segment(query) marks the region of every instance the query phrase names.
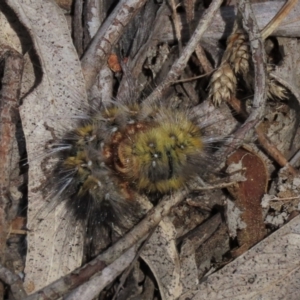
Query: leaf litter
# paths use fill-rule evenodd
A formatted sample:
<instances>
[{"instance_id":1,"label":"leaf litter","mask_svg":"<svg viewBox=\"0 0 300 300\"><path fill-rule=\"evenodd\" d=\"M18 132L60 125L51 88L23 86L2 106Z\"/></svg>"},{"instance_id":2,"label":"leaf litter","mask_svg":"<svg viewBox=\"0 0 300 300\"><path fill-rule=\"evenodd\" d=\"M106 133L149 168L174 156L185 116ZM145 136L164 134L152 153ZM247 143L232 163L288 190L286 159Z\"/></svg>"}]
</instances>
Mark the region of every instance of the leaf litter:
<instances>
[{"instance_id":1,"label":"leaf litter","mask_svg":"<svg viewBox=\"0 0 300 300\"><path fill-rule=\"evenodd\" d=\"M298 299L298 237L299 217L293 218L299 210L299 177L292 172L298 168L299 132L297 116L299 108L298 76L299 46L294 31L295 23L288 20L299 16L300 5L296 4L290 13L290 19L285 19L268 39L267 55L272 59L272 69L268 77L272 84L278 84L286 99L267 99L263 117L258 119L260 134L265 135L264 143L258 143L252 126L250 139L239 138L238 143L248 145L235 151L242 151L241 157L234 164L241 163L241 168L224 177L224 168L207 186L223 177L227 180L239 173L247 181L240 181L232 188L197 192L200 183L196 180L183 195L182 202L168 211L151 236L148 230L144 246L139 239L126 257L121 254L104 267L103 274L111 274L111 278L103 289L98 299L210 299ZM71 116L83 114L89 100L91 105L104 97L117 98L129 93L131 98L141 94L145 100L165 79L171 67L181 54L180 44L185 47L197 25L205 16L198 13L207 10L207 4L200 1L185 1L183 8L164 1L144 1L146 6L142 8L142 1L122 1L135 12L124 17L123 29L108 40L102 36L107 52L88 57L85 47L92 49L91 38L98 35L92 24L103 24L110 30L114 30L112 21L121 17L117 9L122 3L111 3L107 1L76 3L78 7L72 12L64 2L59 8L53 1L7 1L0 5L1 47L8 46L23 55L24 68L20 94L20 116L26 141L29 171L27 176L13 172L18 166L18 159L14 158L10 171L9 201L17 204L21 197L16 191L22 180L27 185L28 200L27 253L20 256L12 246L22 234L11 231L1 256L1 264L14 273L24 274L24 290L35 300L35 291L42 289L47 296L47 285L81 266L85 250L80 227L66 230L63 205L47 212L46 221L36 228L30 228L30 224L45 202L43 188L55 160L45 167L41 162L45 145L53 136L53 132L73 128L77 121ZM160 101L169 101L174 108L196 106L202 115L215 113L215 128L207 128L212 138L220 130L225 137L235 133L253 109L252 100L257 87L253 85L252 78L243 78L239 72L233 73L235 86L223 97L222 90L215 91L219 85L214 80L214 88L209 91L211 74L196 80L162 86L163 95ZM227 37L231 34L230 30L224 34L224 24L217 18L223 14L231 29L235 20L233 6L224 5L218 10L216 17L198 45L205 51L198 50L176 76L181 79L188 79L205 73L203 54L207 56L212 70L220 66ZM270 10L268 2L251 4L260 29L264 28L266 19L271 20L285 2L274 1L277 11ZM83 13L82 36L78 36L73 22L73 34L86 58L80 62L72 41L66 18L73 20L82 18ZM79 299L82 294L86 300L96 297L100 292L87 281L69 295L69 299ZM243 65L248 60L251 76L255 75L248 40L242 37L247 46L242 48ZM114 294L125 266L131 268L118 294ZM257 161L262 170L255 167L252 173L243 163L247 157ZM226 68L239 69L232 55L226 61ZM226 139L215 150L229 149L231 141ZM250 201L257 186L262 188L254 204ZM215 108L209 100L217 92L219 108ZM130 76L138 82L136 90L130 91ZM26 229L6 216L4 222L12 222L16 228ZM219 115L226 115L223 127L218 125ZM268 148L269 144L276 147L276 155ZM24 138L15 142L24 148ZM95 276L90 282L95 286L99 285ZM83 294L85 284L87 288L84 292L93 290L94 294ZM238 15L240 30L244 18ZM152 205L140 199L150 210ZM114 243L121 237L115 236L110 243ZM211 47L221 50L215 54ZM2 226L5 233L10 226ZM229 113L228 104L235 113ZM263 180L257 175L266 174ZM255 185L248 187L247 180ZM114 57L114 65L108 61ZM17 218L18 212L10 212ZM2 204L10 207L7 200ZM108 249L102 257L110 254ZM176 24L177 34L172 29ZM218 68L214 74L222 73ZM66 242L66 233L70 235Z\"/></svg>"}]
</instances>

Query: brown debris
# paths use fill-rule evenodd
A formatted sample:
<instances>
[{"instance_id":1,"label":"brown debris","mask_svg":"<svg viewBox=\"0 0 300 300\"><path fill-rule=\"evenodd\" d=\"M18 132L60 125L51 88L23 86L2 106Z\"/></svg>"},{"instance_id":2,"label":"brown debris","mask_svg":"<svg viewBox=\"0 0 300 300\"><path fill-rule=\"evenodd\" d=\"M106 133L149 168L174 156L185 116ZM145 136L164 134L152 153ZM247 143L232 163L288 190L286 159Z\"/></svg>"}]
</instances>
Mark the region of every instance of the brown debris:
<instances>
[{"instance_id":1,"label":"brown debris","mask_svg":"<svg viewBox=\"0 0 300 300\"><path fill-rule=\"evenodd\" d=\"M108 67L114 72L121 72L122 70L121 66L118 60L118 58L116 54L112 54L108 57L107 64L108 62Z\"/></svg>"},{"instance_id":2,"label":"brown debris","mask_svg":"<svg viewBox=\"0 0 300 300\"><path fill-rule=\"evenodd\" d=\"M256 154L252 153L247 150L240 148L227 159L227 165L236 164L241 164L241 168L243 169L242 173L246 180L237 184L237 187L228 189L235 199L235 204L241 212L241 220L246 224L246 228L238 231L237 237L240 248L231 253L236 257L243 253L255 244L262 240L266 236L267 232L264 222L261 204L261 200L267 189L268 180L269 176L265 165L262 159Z\"/></svg>"}]
</instances>

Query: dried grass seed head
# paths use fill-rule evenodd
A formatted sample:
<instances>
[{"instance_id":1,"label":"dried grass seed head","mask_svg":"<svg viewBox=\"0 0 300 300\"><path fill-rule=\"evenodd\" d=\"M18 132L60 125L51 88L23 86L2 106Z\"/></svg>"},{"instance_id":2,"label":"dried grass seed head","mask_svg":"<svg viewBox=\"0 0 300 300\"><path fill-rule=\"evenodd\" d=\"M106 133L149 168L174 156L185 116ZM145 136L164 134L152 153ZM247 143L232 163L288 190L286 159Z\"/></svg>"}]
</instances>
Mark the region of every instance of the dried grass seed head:
<instances>
[{"instance_id":1,"label":"dried grass seed head","mask_svg":"<svg viewBox=\"0 0 300 300\"><path fill-rule=\"evenodd\" d=\"M222 60L229 62L236 75L237 74L241 74L244 77L246 77L250 69L249 63L251 58L250 51L249 43L247 34L245 33L243 29L237 28L228 38L227 43L227 47Z\"/></svg>"},{"instance_id":2,"label":"dried grass seed head","mask_svg":"<svg viewBox=\"0 0 300 300\"><path fill-rule=\"evenodd\" d=\"M281 100L287 99L287 90L282 86L274 79L272 79L271 74L274 70L274 65L272 64L267 64L267 76L268 74L267 82L268 88L267 95L268 99L272 99L277 98Z\"/></svg>"},{"instance_id":3,"label":"dried grass seed head","mask_svg":"<svg viewBox=\"0 0 300 300\"><path fill-rule=\"evenodd\" d=\"M218 106L224 101L228 101L236 92L237 82L236 77L229 63L225 62L214 72L212 76L210 81L210 85L209 98L212 99L213 103L217 106Z\"/></svg>"}]
</instances>

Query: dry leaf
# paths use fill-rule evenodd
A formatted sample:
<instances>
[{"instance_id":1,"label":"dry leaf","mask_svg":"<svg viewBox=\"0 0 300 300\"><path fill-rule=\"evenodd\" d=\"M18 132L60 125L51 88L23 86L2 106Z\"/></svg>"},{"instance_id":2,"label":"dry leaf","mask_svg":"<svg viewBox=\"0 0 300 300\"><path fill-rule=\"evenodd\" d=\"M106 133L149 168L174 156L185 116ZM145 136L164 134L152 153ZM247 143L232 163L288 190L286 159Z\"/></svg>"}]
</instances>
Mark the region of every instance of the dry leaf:
<instances>
[{"instance_id":1,"label":"dry leaf","mask_svg":"<svg viewBox=\"0 0 300 300\"><path fill-rule=\"evenodd\" d=\"M226 266L221 270L210 276L199 287L198 293L191 299L196 300L205 300L228 299L232 300L263 299L270 299L274 300L281 299L286 299L293 300L299 299L300 289L299 280L300 282L300 274L299 270L300 264L299 256L300 246L300 217L298 216L290 222L231 263Z\"/></svg>"},{"instance_id":2,"label":"dry leaf","mask_svg":"<svg viewBox=\"0 0 300 300\"><path fill-rule=\"evenodd\" d=\"M198 276L198 268L196 263L195 252L194 242L188 239L186 240L185 240L181 248L180 258L181 272L180 270L181 283L183 288L182 291L182 295L184 295L194 290L199 283Z\"/></svg>"},{"instance_id":3,"label":"dry leaf","mask_svg":"<svg viewBox=\"0 0 300 300\"><path fill-rule=\"evenodd\" d=\"M33 65L28 56L23 77L23 104L20 110L24 132L26 137L27 148L29 161L29 198L28 227L30 228L32 219L40 207L45 204L41 190L41 186L47 179L39 165L46 142L52 138L51 133L47 128L57 128L60 118L64 118L64 127L74 122L70 117L78 112L78 106L86 101L85 86L77 54L73 46L65 18L60 10L54 2L49 0L21 1L8 0L8 4L15 12L20 20L29 32L40 62L40 66ZM47 222L43 222L43 225L28 232L28 244L25 285L29 293L42 287L74 269L81 264L82 254L82 247L80 241L66 245L60 241L66 238L55 234L59 225L59 214L63 208L61 207L47 215ZM38 68L38 73L33 71Z\"/></svg>"},{"instance_id":4,"label":"dry leaf","mask_svg":"<svg viewBox=\"0 0 300 300\"><path fill-rule=\"evenodd\" d=\"M182 292L182 288L180 280L180 263L175 241L176 235L176 231L171 221L170 222L166 217L159 225L142 252L141 257L148 265L153 273L157 281L162 299L169 300L178 298Z\"/></svg>"},{"instance_id":5,"label":"dry leaf","mask_svg":"<svg viewBox=\"0 0 300 300\"><path fill-rule=\"evenodd\" d=\"M244 149L240 148L227 159L227 165L236 164L234 165L240 164L241 168L240 171L247 180L237 183L236 187L229 188L229 190L235 199L235 204L241 213L241 221L246 225L244 229L240 229L237 234L238 241L241 248L235 251L235 256L238 256L264 238L266 234L266 230L264 222L261 204L261 200L266 191L268 180L268 173L265 165L261 158L256 154Z\"/></svg>"}]
</instances>

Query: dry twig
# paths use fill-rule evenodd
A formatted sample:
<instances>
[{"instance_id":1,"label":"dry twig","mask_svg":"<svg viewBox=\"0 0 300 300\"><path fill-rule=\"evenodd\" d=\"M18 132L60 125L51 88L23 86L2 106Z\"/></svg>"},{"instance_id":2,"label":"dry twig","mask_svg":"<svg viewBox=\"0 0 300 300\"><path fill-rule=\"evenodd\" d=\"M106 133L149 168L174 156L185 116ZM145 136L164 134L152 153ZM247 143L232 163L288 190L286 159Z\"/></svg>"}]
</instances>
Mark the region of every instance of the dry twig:
<instances>
[{"instance_id":1,"label":"dry twig","mask_svg":"<svg viewBox=\"0 0 300 300\"><path fill-rule=\"evenodd\" d=\"M198 60L199 60L202 67L206 74L207 73L211 73L214 69L211 64L209 60L207 58L203 48L200 44L198 44L195 49L195 52L197 56Z\"/></svg>"},{"instance_id":2,"label":"dry twig","mask_svg":"<svg viewBox=\"0 0 300 300\"><path fill-rule=\"evenodd\" d=\"M91 300L95 298L99 293L127 268L133 261L136 255L136 245L129 249L117 259L90 280L81 285L76 289L69 294L65 299L68 300L75 300L80 299Z\"/></svg>"},{"instance_id":3,"label":"dry twig","mask_svg":"<svg viewBox=\"0 0 300 300\"><path fill-rule=\"evenodd\" d=\"M180 54L182 51L182 46L181 33L180 26L179 17L176 10L177 8L177 4L176 6L175 0L169 0L172 10L172 16L174 24L175 32L175 34L177 39L179 51Z\"/></svg>"},{"instance_id":4,"label":"dry twig","mask_svg":"<svg viewBox=\"0 0 300 300\"><path fill-rule=\"evenodd\" d=\"M73 32L76 32L76 35L75 33L73 39L74 45L80 58L83 52L83 43L82 45L83 35L82 17L83 9L83 1L81 0L75 0L74 3L74 15L72 21L72 26Z\"/></svg>"},{"instance_id":5,"label":"dry twig","mask_svg":"<svg viewBox=\"0 0 300 300\"><path fill-rule=\"evenodd\" d=\"M266 95L267 91L266 84L266 54L264 48L264 44L263 40L260 35L260 31L257 25L256 20L248 0L240 0L238 8L243 18L243 26L249 37L250 44L255 75L254 82L254 90L253 109L251 113L245 122L239 130L235 134L235 138L229 146L226 154L234 149L238 148L241 144L245 137L247 133L257 126L264 114L265 109Z\"/></svg>"},{"instance_id":6,"label":"dry twig","mask_svg":"<svg viewBox=\"0 0 300 300\"><path fill-rule=\"evenodd\" d=\"M103 65L106 61L108 56L111 52L113 46L118 40L124 31L125 27L132 19L139 10L146 2L146 0L122 0L102 25L93 39L90 45L84 54L81 61L82 70L85 78L86 84L86 89L89 90L94 83L97 75Z\"/></svg>"},{"instance_id":7,"label":"dry twig","mask_svg":"<svg viewBox=\"0 0 300 300\"><path fill-rule=\"evenodd\" d=\"M179 57L172 66L170 70L164 80L153 92L148 98L146 98L145 102L151 103L162 97L162 96L173 82L176 81L185 67L190 57L194 51L201 38L208 27L211 23L215 14L220 6L222 2L221 0L214 0L206 11L193 34L191 38Z\"/></svg>"}]
</instances>

